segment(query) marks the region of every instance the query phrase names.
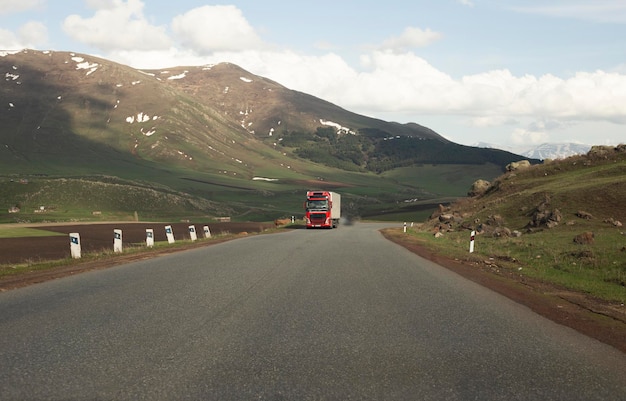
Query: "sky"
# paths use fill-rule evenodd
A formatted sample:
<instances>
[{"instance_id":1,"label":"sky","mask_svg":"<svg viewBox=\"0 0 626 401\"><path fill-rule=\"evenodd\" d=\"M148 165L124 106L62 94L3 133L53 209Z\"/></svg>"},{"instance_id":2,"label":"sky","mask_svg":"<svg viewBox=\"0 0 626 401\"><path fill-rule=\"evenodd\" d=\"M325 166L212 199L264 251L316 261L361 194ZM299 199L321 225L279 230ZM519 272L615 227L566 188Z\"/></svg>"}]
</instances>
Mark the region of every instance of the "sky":
<instances>
[{"instance_id":1,"label":"sky","mask_svg":"<svg viewBox=\"0 0 626 401\"><path fill-rule=\"evenodd\" d=\"M450 140L465 145L489 144L506 150L523 151L543 143L577 143L591 145L615 145L626 142L626 0L427 0L343 1L225 0L219 3L189 0L155 1L125 0L0 0L0 50L30 49L75 52L101 57L139 69L155 69L229 62L290 88L322 98L350 111L380 119L403 123L414 122L430 128Z\"/></svg>"}]
</instances>

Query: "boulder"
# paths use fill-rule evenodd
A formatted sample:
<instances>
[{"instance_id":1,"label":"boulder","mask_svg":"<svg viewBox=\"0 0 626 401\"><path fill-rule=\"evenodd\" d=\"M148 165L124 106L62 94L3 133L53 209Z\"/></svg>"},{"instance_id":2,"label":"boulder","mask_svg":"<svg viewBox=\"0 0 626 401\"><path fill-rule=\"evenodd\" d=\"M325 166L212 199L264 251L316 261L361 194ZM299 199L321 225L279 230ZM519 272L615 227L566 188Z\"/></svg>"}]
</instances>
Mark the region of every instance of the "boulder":
<instances>
[{"instance_id":1,"label":"boulder","mask_svg":"<svg viewBox=\"0 0 626 401\"><path fill-rule=\"evenodd\" d=\"M441 214L438 218L440 222L444 223L448 223L454 220L454 215L452 214Z\"/></svg>"},{"instance_id":2,"label":"boulder","mask_svg":"<svg viewBox=\"0 0 626 401\"><path fill-rule=\"evenodd\" d=\"M532 215L531 220L526 227L540 227L544 226L548 228L553 228L557 226L562 220L562 214L557 208L552 211L548 210L538 207Z\"/></svg>"},{"instance_id":3,"label":"boulder","mask_svg":"<svg viewBox=\"0 0 626 401\"><path fill-rule=\"evenodd\" d=\"M291 223L291 219L286 218L284 219L276 219L274 222L275 226L277 227L287 225Z\"/></svg>"},{"instance_id":4,"label":"boulder","mask_svg":"<svg viewBox=\"0 0 626 401\"><path fill-rule=\"evenodd\" d=\"M528 167L532 166L528 160L522 160L518 162L512 162L506 166L506 170L510 172L528 168Z\"/></svg>"},{"instance_id":5,"label":"boulder","mask_svg":"<svg viewBox=\"0 0 626 401\"><path fill-rule=\"evenodd\" d=\"M616 227L622 227L623 225L620 221L613 218L608 218L610 219L605 219L604 222L612 225Z\"/></svg>"},{"instance_id":6,"label":"boulder","mask_svg":"<svg viewBox=\"0 0 626 401\"><path fill-rule=\"evenodd\" d=\"M577 217L584 219L589 220L593 218L592 214L589 213L581 210L579 210L576 214Z\"/></svg>"},{"instance_id":7,"label":"boulder","mask_svg":"<svg viewBox=\"0 0 626 401\"><path fill-rule=\"evenodd\" d=\"M573 242L577 244L584 245L586 245L593 244L594 240L594 233L592 232L584 232L574 237Z\"/></svg>"},{"instance_id":8,"label":"boulder","mask_svg":"<svg viewBox=\"0 0 626 401\"><path fill-rule=\"evenodd\" d=\"M487 217L486 224L491 226L498 227L504 226L505 222L504 223L504 219L501 215L497 214L493 214L495 215L490 215Z\"/></svg>"},{"instance_id":9,"label":"boulder","mask_svg":"<svg viewBox=\"0 0 626 401\"><path fill-rule=\"evenodd\" d=\"M511 237L512 234L510 229L506 227L497 227L494 231L493 236L496 237L502 237L506 238Z\"/></svg>"},{"instance_id":10,"label":"boulder","mask_svg":"<svg viewBox=\"0 0 626 401\"><path fill-rule=\"evenodd\" d=\"M478 196L483 194L490 188L491 184L490 182L485 180L479 179L474 182L471 187L467 194L468 196L473 197Z\"/></svg>"}]
</instances>

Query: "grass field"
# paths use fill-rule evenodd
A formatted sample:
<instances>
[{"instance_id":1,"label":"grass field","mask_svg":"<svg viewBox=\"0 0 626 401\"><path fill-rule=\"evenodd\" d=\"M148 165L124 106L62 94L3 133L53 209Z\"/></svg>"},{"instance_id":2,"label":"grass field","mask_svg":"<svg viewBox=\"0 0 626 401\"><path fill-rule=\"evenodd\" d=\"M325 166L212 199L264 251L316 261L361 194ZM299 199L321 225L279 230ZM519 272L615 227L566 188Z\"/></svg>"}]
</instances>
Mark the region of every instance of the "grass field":
<instances>
[{"instance_id":1,"label":"grass field","mask_svg":"<svg viewBox=\"0 0 626 401\"><path fill-rule=\"evenodd\" d=\"M612 302L626 303L626 253L621 250L626 240L619 231L609 229L596 232L596 242L592 245L581 246L573 243L571 234L568 230L544 232L516 238L497 238L486 236L477 236L475 240L475 251L470 255L469 250L470 232L466 231L448 233L437 239L431 233L408 228L408 235L414 236L418 241L441 254L455 259L497 266L520 275L530 277L584 293Z\"/></svg>"},{"instance_id":2,"label":"grass field","mask_svg":"<svg viewBox=\"0 0 626 401\"><path fill-rule=\"evenodd\" d=\"M4 225L0 224L0 238L11 238L32 237L55 236L60 236L64 235L64 234L38 229L22 227L16 227L12 225Z\"/></svg>"},{"instance_id":3,"label":"grass field","mask_svg":"<svg viewBox=\"0 0 626 401\"><path fill-rule=\"evenodd\" d=\"M382 174L349 172L318 165L307 164L306 170L265 165L249 178L229 173L203 173L187 170L160 171L147 166L125 171L119 168L115 171L119 176L97 175L87 171L72 171L83 175L0 175L0 223L23 222L123 220L193 219L228 216L237 221L266 221L289 216L299 216L303 214L302 206L305 192L311 189L330 189L342 194L344 213L350 217L379 217L383 219L395 218L413 221L423 220L430 214L419 205L435 205L465 194L474 180L496 174L497 170L493 165L479 166L473 174L467 174L467 166L426 166L399 169ZM20 207L20 213L8 214L8 208ZM277 181L252 180L253 177L271 178Z\"/></svg>"}]
</instances>

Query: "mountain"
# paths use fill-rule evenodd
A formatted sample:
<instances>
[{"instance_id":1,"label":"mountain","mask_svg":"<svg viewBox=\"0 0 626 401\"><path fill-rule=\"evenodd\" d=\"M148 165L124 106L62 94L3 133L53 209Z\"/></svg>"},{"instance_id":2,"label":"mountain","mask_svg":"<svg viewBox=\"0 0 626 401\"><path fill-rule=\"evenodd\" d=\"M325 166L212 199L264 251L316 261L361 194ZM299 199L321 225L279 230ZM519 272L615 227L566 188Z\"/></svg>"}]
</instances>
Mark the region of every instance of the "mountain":
<instances>
[{"instance_id":1,"label":"mountain","mask_svg":"<svg viewBox=\"0 0 626 401\"><path fill-rule=\"evenodd\" d=\"M544 143L528 151L521 153L525 157L542 160L553 159L563 159L575 155L586 154L591 149L590 145L579 144L575 143Z\"/></svg>"},{"instance_id":2,"label":"mountain","mask_svg":"<svg viewBox=\"0 0 626 401\"><path fill-rule=\"evenodd\" d=\"M5 191L2 207L35 202L67 205L87 211L97 205L104 209L150 207L133 201L106 203L102 194L108 190L111 197L120 195L119 188L140 188L173 194L193 201L197 208L189 211L209 215L225 213L242 218L262 219L299 210L299 192L312 187L342 188L348 199L352 196L355 213L376 213L406 199L432 200L464 193L473 179L495 177L509 162L519 160L520 156L504 151L463 146L448 141L430 129L415 123L401 124L362 116L312 96L295 91L229 63L151 70L139 70L96 57L66 52L24 50L0 53L0 70L5 76L0 94L0 171L9 181L28 176L32 188L37 180L45 180L44 186L57 179L73 179L97 183L100 187L89 186L93 196L76 196L69 200L45 198L45 193L57 193L49 189L35 195L28 189ZM438 182L434 187L420 176L426 165L448 166L428 172ZM449 186L442 189L441 181L449 181Z\"/></svg>"},{"instance_id":3,"label":"mountain","mask_svg":"<svg viewBox=\"0 0 626 401\"><path fill-rule=\"evenodd\" d=\"M524 148L520 147L515 149L512 147L503 146L484 142L480 142L473 146L481 148L499 149L518 154L526 158L537 160L557 159L561 159L576 155L586 154L591 149L591 145L580 144L576 143L545 143L535 147L529 148Z\"/></svg>"}]
</instances>

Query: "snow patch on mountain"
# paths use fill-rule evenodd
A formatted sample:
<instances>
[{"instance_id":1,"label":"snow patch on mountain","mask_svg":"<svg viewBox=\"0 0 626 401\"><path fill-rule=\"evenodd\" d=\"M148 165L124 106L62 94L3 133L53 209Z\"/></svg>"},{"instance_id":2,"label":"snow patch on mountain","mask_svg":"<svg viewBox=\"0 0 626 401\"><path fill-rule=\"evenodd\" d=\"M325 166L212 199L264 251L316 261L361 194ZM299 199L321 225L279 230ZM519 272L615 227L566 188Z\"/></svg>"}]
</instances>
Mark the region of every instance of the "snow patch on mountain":
<instances>
[{"instance_id":1,"label":"snow patch on mountain","mask_svg":"<svg viewBox=\"0 0 626 401\"><path fill-rule=\"evenodd\" d=\"M91 74L97 70L99 65L98 63L91 63L87 61L82 57L76 56L75 56L71 58L72 60L73 61L77 63L76 68L77 70L81 70L83 69L88 70L86 74L86 75L90 75Z\"/></svg>"},{"instance_id":2,"label":"snow patch on mountain","mask_svg":"<svg viewBox=\"0 0 626 401\"><path fill-rule=\"evenodd\" d=\"M521 147L515 148L482 142L480 142L472 146L483 148L498 149L517 154L525 158L544 160L549 159L561 159L580 154L585 154L590 150L591 145L576 143L545 143L535 147L529 148L528 147L522 148Z\"/></svg>"},{"instance_id":3,"label":"snow patch on mountain","mask_svg":"<svg viewBox=\"0 0 626 401\"><path fill-rule=\"evenodd\" d=\"M185 71L177 75L174 75L167 78L169 80L176 80L185 78L186 76L189 71L185 70Z\"/></svg>"},{"instance_id":4,"label":"snow patch on mountain","mask_svg":"<svg viewBox=\"0 0 626 401\"><path fill-rule=\"evenodd\" d=\"M527 157L541 160L552 159L561 159L580 154L585 154L590 150L591 146L589 145L574 143L544 143L521 154Z\"/></svg>"},{"instance_id":5,"label":"snow patch on mountain","mask_svg":"<svg viewBox=\"0 0 626 401\"><path fill-rule=\"evenodd\" d=\"M350 128L344 127L337 123L331 121L320 119L319 122L323 125L332 127L336 129L336 133L339 134L349 134L356 135L355 131L351 130Z\"/></svg>"}]
</instances>

